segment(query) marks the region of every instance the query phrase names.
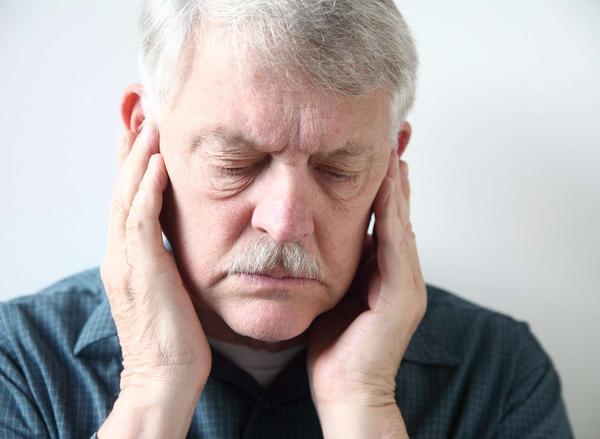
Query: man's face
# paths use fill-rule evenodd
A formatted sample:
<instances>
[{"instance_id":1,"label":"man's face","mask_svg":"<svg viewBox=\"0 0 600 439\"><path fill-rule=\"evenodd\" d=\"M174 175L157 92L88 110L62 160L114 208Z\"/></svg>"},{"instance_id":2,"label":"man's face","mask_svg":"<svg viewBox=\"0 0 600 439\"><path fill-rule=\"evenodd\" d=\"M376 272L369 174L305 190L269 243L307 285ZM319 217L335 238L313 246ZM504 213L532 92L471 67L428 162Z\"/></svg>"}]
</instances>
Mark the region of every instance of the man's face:
<instances>
[{"instance_id":1,"label":"man's face","mask_svg":"<svg viewBox=\"0 0 600 439\"><path fill-rule=\"evenodd\" d=\"M290 89L266 76L264 72L246 65L243 75L239 75L233 51L215 39L197 51L192 72L172 110L160 124L161 149L172 184L166 194L162 220L183 278L201 308L217 314L237 334L269 342L287 340L304 332L318 315L334 306L348 289L360 258L372 203L386 172L390 154L388 110L384 93L355 97L336 95L311 87ZM227 274L228 265L235 249L261 236L278 244L297 243L321 266L322 275L315 280ZM273 276L289 275L279 267Z\"/></svg>"}]
</instances>

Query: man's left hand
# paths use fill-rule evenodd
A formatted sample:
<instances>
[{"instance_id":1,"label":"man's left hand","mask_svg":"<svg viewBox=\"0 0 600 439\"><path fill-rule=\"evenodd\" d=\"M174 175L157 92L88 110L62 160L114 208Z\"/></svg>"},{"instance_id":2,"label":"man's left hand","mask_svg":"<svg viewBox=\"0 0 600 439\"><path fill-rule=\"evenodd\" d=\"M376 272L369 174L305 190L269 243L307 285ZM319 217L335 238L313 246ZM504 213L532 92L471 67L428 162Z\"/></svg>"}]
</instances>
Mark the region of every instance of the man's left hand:
<instances>
[{"instance_id":1,"label":"man's left hand","mask_svg":"<svg viewBox=\"0 0 600 439\"><path fill-rule=\"evenodd\" d=\"M338 437L344 429L344 437L387 437L383 430L389 431L392 437L403 437L406 433L395 399L395 380L402 358L410 340L425 312L427 304L426 289L419 262L414 234L411 227L409 210L410 192L407 164L399 160L394 150L391 155L387 173L374 202L376 244L371 236L367 236L363 258L351 289L336 307L317 318L311 328L307 363L312 398L317 409L325 436Z\"/></svg>"}]
</instances>

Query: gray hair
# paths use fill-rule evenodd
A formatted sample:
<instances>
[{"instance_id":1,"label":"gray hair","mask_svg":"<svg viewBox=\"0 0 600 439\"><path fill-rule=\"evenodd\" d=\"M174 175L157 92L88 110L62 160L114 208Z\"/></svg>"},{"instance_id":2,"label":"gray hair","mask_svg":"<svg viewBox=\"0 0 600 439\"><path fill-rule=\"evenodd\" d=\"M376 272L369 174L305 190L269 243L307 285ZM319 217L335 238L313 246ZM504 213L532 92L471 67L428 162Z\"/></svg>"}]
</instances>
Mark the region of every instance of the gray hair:
<instances>
[{"instance_id":1,"label":"gray hair","mask_svg":"<svg viewBox=\"0 0 600 439\"><path fill-rule=\"evenodd\" d=\"M266 273L277 268L281 268L290 276L318 280L322 280L324 276L324 270L323 265L318 258L314 256L299 242L292 242L278 243L266 234L259 234L243 242L239 240L231 250L227 258L227 266L226 271L229 276L242 273L251 274L257 274Z\"/></svg>"},{"instance_id":2,"label":"gray hair","mask_svg":"<svg viewBox=\"0 0 600 439\"><path fill-rule=\"evenodd\" d=\"M189 74L194 51L202 32L210 21L229 26L232 39L242 53L246 48L261 56L261 63L272 71L280 72L289 81L298 71L320 88L352 96L365 95L380 88L388 93L390 100L390 117L393 131L403 121L414 103L418 62L417 52L409 28L392 0L145 0L139 24L141 51L139 61L142 78L148 92L143 97L146 111L158 117L162 108L171 105Z\"/></svg>"}]
</instances>

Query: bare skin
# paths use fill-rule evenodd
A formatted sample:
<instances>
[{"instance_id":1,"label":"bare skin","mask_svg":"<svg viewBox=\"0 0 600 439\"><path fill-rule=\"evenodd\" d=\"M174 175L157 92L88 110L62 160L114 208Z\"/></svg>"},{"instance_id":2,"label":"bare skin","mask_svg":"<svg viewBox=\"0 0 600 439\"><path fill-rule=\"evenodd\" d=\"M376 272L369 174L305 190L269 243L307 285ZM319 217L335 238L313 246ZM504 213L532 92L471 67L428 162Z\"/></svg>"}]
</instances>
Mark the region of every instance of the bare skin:
<instances>
[{"instance_id":1,"label":"bare skin","mask_svg":"<svg viewBox=\"0 0 600 439\"><path fill-rule=\"evenodd\" d=\"M400 160L410 138L410 124L400 126L394 150L390 155L388 114L384 96L377 94L364 97L331 99L331 95L306 90L265 96L251 92L226 76L234 72L225 47L215 54L213 48L207 64L199 53L199 66L210 65L211 69L195 69L175 108L157 125L146 119L140 100L143 89L135 84L126 91L122 111L125 128L119 161L120 171L113 197L108 249L100 269L124 356L120 396L98 437L185 437L212 364L206 336L276 351L303 342L309 343L308 370L312 397L326 437L406 437L406 431L394 396L396 375L406 348L426 309L426 294L409 213L410 190L406 163ZM322 279L308 282L277 280L277 294L258 285L247 288L244 277L225 277L221 263L236 242L260 233L278 242L300 242L326 267ZM253 136L258 146L223 160L224 144L208 144L201 150L208 155L194 155L186 146L193 133L218 123ZM326 157L346 141L377 146L367 162L345 158L343 162ZM242 186L233 184L214 168L223 161L244 161ZM377 245L365 234L370 211L375 212ZM166 251L162 243L161 226L173 244L174 256ZM342 172L351 172L356 177L346 178Z\"/></svg>"},{"instance_id":2,"label":"bare skin","mask_svg":"<svg viewBox=\"0 0 600 439\"><path fill-rule=\"evenodd\" d=\"M158 218L162 204L162 194L168 181L161 156L158 152L158 133L154 127L148 125L131 146L125 138L123 148L127 149L114 193L110 221L109 245L101 267L101 275L109 300L123 354L123 369L120 382L121 392L112 412L98 433L98 437L186 437L195 404L208 377L211 366L211 354L206 338L172 256L164 248Z\"/></svg>"},{"instance_id":3,"label":"bare skin","mask_svg":"<svg viewBox=\"0 0 600 439\"><path fill-rule=\"evenodd\" d=\"M202 328L171 256L162 245L158 215L167 176L160 154L156 153L156 134L150 126L138 139L122 166L111 218L110 247L102 267L102 276L106 286L124 354L124 369L121 382L122 394L110 417L99 432L99 437L128 437L127 431L134 435L185 437L195 405L210 370L210 354ZM312 395L321 418L331 420L322 426L330 426L329 434L333 437L343 428L348 428L348 411L358 403L357 412L365 415L351 418L360 421L361 431L372 432L381 419L396 419L400 432L403 425L394 401L394 378L404 351L425 309L424 284L417 261L414 235L410 229L408 200L410 195L408 178L401 176L400 167L406 168L406 163L398 161L395 152L391 157L388 173L375 200L376 228L378 236L377 267L370 280L367 298L368 310L358 296L349 296L333 310L321 316L313 325L308 364ZM128 431L123 425L130 425L132 412L145 421ZM119 272L123 276L118 284L108 276ZM396 347L393 357L388 355L390 339ZM358 384L368 377L373 381L364 383L367 393ZM165 401L170 401L172 409L168 416ZM142 416L149 413L163 413L163 416ZM131 203L126 213L121 203ZM368 364L361 363L362 358L371 358ZM378 364L377 370L369 370L371 364ZM370 241L366 240L366 250L370 251ZM380 345L372 340L388 340ZM154 334L151 339L139 334Z\"/></svg>"}]
</instances>

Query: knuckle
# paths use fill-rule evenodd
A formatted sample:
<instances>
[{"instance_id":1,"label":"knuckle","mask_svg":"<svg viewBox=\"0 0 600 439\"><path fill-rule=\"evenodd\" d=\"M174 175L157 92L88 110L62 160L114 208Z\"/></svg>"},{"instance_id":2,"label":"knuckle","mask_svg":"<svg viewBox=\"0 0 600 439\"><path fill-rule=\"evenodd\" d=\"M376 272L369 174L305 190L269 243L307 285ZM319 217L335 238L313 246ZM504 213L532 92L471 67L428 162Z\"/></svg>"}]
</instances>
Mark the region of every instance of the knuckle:
<instances>
[{"instance_id":1,"label":"knuckle","mask_svg":"<svg viewBox=\"0 0 600 439\"><path fill-rule=\"evenodd\" d=\"M408 241L405 237L401 237L397 245L397 250L400 255L405 256L409 254L410 252L410 246L408 245Z\"/></svg>"},{"instance_id":2,"label":"knuckle","mask_svg":"<svg viewBox=\"0 0 600 439\"><path fill-rule=\"evenodd\" d=\"M110 295L124 291L126 291L132 274L132 269L127 263L123 264L111 257L111 255L107 253L100 267L100 277L105 289L106 293Z\"/></svg>"},{"instance_id":3,"label":"knuckle","mask_svg":"<svg viewBox=\"0 0 600 439\"><path fill-rule=\"evenodd\" d=\"M133 202L131 211L135 213L136 215L140 215L140 212L145 212L152 211L154 207L155 202L150 192L146 190L141 186Z\"/></svg>"},{"instance_id":4,"label":"knuckle","mask_svg":"<svg viewBox=\"0 0 600 439\"><path fill-rule=\"evenodd\" d=\"M412 232L411 231L406 229L407 228L403 228L401 232L398 235L398 243L399 251L402 253L409 253L411 249Z\"/></svg>"},{"instance_id":5,"label":"knuckle","mask_svg":"<svg viewBox=\"0 0 600 439\"><path fill-rule=\"evenodd\" d=\"M405 227L404 225L403 231L401 234L401 243L408 248L411 248L414 242L416 242L416 235L414 232L413 227L411 222L409 221Z\"/></svg>"},{"instance_id":6,"label":"knuckle","mask_svg":"<svg viewBox=\"0 0 600 439\"><path fill-rule=\"evenodd\" d=\"M140 203L136 203L136 209L132 209L132 210L126 220L125 224L126 234L131 234L138 235L142 233L147 230L151 222L149 218L142 213L144 212L139 209L141 203L143 208L144 201L140 201Z\"/></svg>"},{"instance_id":7,"label":"knuckle","mask_svg":"<svg viewBox=\"0 0 600 439\"><path fill-rule=\"evenodd\" d=\"M153 231L153 224L147 219L136 217L127 220L125 233L126 237L127 255L130 256L130 251L136 251L142 248L143 245Z\"/></svg>"},{"instance_id":8,"label":"knuckle","mask_svg":"<svg viewBox=\"0 0 600 439\"><path fill-rule=\"evenodd\" d=\"M137 216L133 216L131 215L127 218L126 225L126 230L127 234L137 234L141 233L144 229L145 228L143 220Z\"/></svg>"},{"instance_id":9,"label":"knuckle","mask_svg":"<svg viewBox=\"0 0 600 439\"><path fill-rule=\"evenodd\" d=\"M112 200L111 207L111 208L114 213L121 216L127 216L129 212L130 208L130 206L125 202L121 196L115 195Z\"/></svg>"},{"instance_id":10,"label":"knuckle","mask_svg":"<svg viewBox=\"0 0 600 439\"><path fill-rule=\"evenodd\" d=\"M122 292L128 303L132 303L134 298L136 297L135 290L135 289L130 281L126 281L128 282L124 282Z\"/></svg>"}]
</instances>

